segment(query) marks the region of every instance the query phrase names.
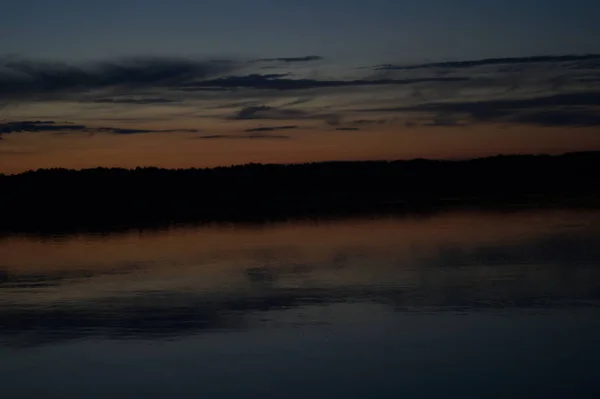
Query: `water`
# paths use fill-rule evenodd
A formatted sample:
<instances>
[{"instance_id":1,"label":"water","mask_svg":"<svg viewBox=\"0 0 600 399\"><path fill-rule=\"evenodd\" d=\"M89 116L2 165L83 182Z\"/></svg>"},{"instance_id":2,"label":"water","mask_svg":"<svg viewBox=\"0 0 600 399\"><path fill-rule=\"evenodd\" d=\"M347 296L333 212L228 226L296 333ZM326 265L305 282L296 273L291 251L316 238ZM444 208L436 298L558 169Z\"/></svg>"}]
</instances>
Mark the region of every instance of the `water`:
<instances>
[{"instance_id":1,"label":"water","mask_svg":"<svg viewBox=\"0 0 600 399\"><path fill-rule=\"evenodd\" d=\"M600 398L597 369L600 356L600 210L532 210L515 212L451 212L429 215L364 217L343 220L295 221L256 225L217 225L95 235L49 236L6 236L0 239L0 382L2 398L371 398Z\"/></svg>"}]
</instances>

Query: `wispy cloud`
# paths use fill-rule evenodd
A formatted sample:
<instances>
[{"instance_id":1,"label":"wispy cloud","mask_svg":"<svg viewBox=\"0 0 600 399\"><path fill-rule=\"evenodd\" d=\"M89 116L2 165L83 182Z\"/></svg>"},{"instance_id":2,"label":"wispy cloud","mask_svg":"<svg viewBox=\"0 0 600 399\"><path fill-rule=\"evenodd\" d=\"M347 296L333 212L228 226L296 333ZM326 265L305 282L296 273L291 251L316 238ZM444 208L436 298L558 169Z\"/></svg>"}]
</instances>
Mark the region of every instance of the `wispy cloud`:
<instances>
[{"instance_id":1,"label":"wispy cloud","mask_svg":"<svg viewBox=\"0 0 600 399\"><path fill-rule=\"evenodd\" d=\"M464 68L472 68L490 65L527 64L552 63L577 62L600 60L600 54L587 54L583 55L570 55L548 56L519 57L499 58L493 58L474 60L439 62L410 65L402 65L386 64L374 66L375 70L410 70L440 68L453 68L457 69Z\"/></svg>"},{"instance_id":2,"label":"wispy cloud","mask_svg":"<svg viewBox=\"0 0 600 399\"><path fill-rule=\"evenodd\" d=\"M167 133L182 132L195 133L199 131L195 129L167 129L163 130L143 129L132 129L113 127L94 127L81 124L61 123L53 121L18 121L16 122L9 122L0 124L0 136L6 134L33 132L71 132L94 133L107 133L125 135L147 133Z\"/></svg>"},{"instance_id":3,"label":"wispy cloud","mask_svg":"<svg viewBox=\"0 0 600 399\"><path fill-rule=\"evenodd\" d=\"M164 129L160 130L150 129L128 129L124 128L104 127L98 128L88 128L88 131L93 132L103 132L126 135L127 134L157 133L196 133L201 130L195 129Z\"/></svg>"},{"instance_id":4,"label":"wispy cloud","mask_svg":"<svg viewBox=\"0 0 600 399\"><path fill-rule=\"evenodd\" d=\"M252 134L233 135L224 135L220 134L216 135L208 135L195 137L195 139L210 140L281 140L290 139L292 136L260 133L250 133Z\"/></svg>"},{"instance_id":5,"label":"wispy cloud","mask_svg":"<svg viewBox=\"0 0 600 399\"><path fill-rule=\"evenodd\" d=\"M309 56L293 57L268 58L263 58L256 60L262 62L274 62L295 63L299 63L319 61L324 60L324 57L320 56L312 55L307 55Z\"/></svg>"},{"instance_id":6,"label":"wispy cloud","mask_svg":"<svg viewBox=\"0 0 600 399\"><path fill-rule=\"evenodd\" d=\"M600 126L600 113L596 110L592 111L576 110L557 110L553 111L545 110L529 112L518 114L512 118L512 121L518 123L532 124L542 126L553 126L557 127L562 126L577 126L581 127Z\"/></svg>"},{"instance_id":7,"label":"wispy cloud","mask_svg":"<svg viewBox=\"0 0 600 399\"><path fill-rule=\"evenodd\" d=\"M360 120L355 120L351 121L351 123L361 125L380 124L386 124L388 121L385 119L358 119Z\"/></svg>"},{"instance_id":8,"label":"wispy cloud","mask_svg":"<svg viewBox=\"0 0 600 399\"><path fill-rule=\"evenodd\" d=\"M199 60L176 58L130 58L83 64L39 62L0 57L0 106L31 101L66 101L75 111L34 117L59 120L66 119L76 123L32 123L30 113L12 117L18 122L1 123L0 133L78 131L129 134L176 131L146 129L150 120L173 121L196 118L204 120L271 121L264 127L243 126L251 133L267 132L279 123L290 126L301 120L319 121L341 131L350 129L375 130L381 125L453 127L476 123L534 124L544 126L596 126L600 103L599 71L600 55L588 54L484 59L404 65L386 64L361 70L340 68L333 73L317 62L324 58L317 56L266 58L260 60ZM111 126L125 121L144 124L97 128L86 124ZM300 68L285 74L295 62ZM266 65L274 67L272 71L260 71ZM303 67L312 62L311 71Z\"/></svg>"},{"instance_id":9,"label":"wispy cloud","mask_svg":"<svg viewBox=\"0 0 600 399\"><path fill-rule=\"evenodd\" d=\"M470 122L522 123L549 126L593 126L600 125L600 91L587 91L589 92L568 93L526 98L501 99L485 100L473 102L450 102L428 103L412 106L372 109L363 110L369 112L416 112L428 116L431 120L428 126L456 126L461 119L466 119Z\"/></svg>"},{"instance_id":10,"label":"wispy cloud","mask_svg":"<svg viewBox=\"0 0 600 399\"><path fill-rule=\"evenodd\" d=\"M282 130L289 130L298 128L298 126L296 125L288 125L284 126L271 126L252 128L244 130L246 132L266 132Z\"/></svg>"},{"instance_id":11,"label":"wispy cloud","mask_svg":"<svg viewBox=\"0 0 600 399\"><path fill-rule=\"evenodd\" d=\"M228 119L241 120L321 120L330 125L338 125L340 121L341 117L335 113L325 112L320 112L319 110L303 109L297 109L281 107L274 107L263 105L243 107Z\"/></svg>"},{"instance_id":12,"label":"wispy cloud","mask_svg":"<svg viewBox=\"0 0 600 399\"><path fill-rule=\"evenodd\" d=\"M244 107L235 114L232 119L246 120L270 119L274 120L297 119L308 119L314 117L308 112L303 110L279 108L263 105L258 105L256 106L252 106Z\"/></svg>"},{"instance_id":13,"label":"wispy cloud","mask_svg":"<svg viewBox=\"0 0 600 399\"><path fill-rule=\"evenodd\" d=\"M235 69L237 65L232 62L198 61L186 59L164 58L133 58L81 65L50 62L40 62L5 58L0 60L0 98L6 99L40 97L49 98L94 90L130 91L138 89L180 86L194 81L229 72Z\"/></svg>"},{"instance_id":14,"label":"wispy cloud","mask_svg":"<svg viewBox=\"0 0 600 399\"><path fill-rule=\"evenodd\" d=\"M46 132L69 131L82 131L86 129L86 125L57 123L53 121L18 121L16 122L9 122L0 124L0 134L8 134L26 132Z\"/></svg>"},{"instance_id":15,"label":"wispy cloud","mask_svg":"<svg viewBox=\"0 0 600 399\"><path fill-rule=\"evenodd\" d=\"M103 104L125 104L142 105L165 104L174 104L181 103L181 100L176 100L165 98L103 98L99 99L93 100L93 102Z\"/></svg>"},{"instance_id":16,"label":"wispy cloud","mask_svg":"<svg viewBox=\"0 0 600 399\"><path fill-rule=\"evenodd\" d=\"M431 77L404 79L368 79L346 80L293 79L285 77L285 74L269 74L267 75L255 74L243 76L231 76L202 81L181 87L183 90L190 91L198 90L202 91L214 89L220 90L229 89L250 89L273 90L283 91L349 87L395 85L410 85L424 83L449 83L464 82L470 79L466 77Z\"/></svg>"}]
</instances>

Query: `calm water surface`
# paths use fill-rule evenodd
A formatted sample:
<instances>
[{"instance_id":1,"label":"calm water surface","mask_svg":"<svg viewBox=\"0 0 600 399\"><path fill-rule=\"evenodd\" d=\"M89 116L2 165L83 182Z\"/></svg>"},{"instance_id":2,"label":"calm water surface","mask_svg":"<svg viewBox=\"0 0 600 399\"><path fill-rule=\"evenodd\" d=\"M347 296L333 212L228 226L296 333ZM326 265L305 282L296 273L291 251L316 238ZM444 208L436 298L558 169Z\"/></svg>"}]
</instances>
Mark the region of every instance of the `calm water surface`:
<instances>
[{"instance_id":1,"label":"calm water surface","mask_svg":"<svg viewBox=\"0 0 600 399\"><path fill-rule=\"evenodd\" d=\"M255 226L230 224L111 234L42 237L10 236L0 237L0 385L2 398L411 398L600 398L600 211L545 210L512 212L454 212L423 216L395 216L323 221L294 221Z\"/></svg>"}]
</instances>

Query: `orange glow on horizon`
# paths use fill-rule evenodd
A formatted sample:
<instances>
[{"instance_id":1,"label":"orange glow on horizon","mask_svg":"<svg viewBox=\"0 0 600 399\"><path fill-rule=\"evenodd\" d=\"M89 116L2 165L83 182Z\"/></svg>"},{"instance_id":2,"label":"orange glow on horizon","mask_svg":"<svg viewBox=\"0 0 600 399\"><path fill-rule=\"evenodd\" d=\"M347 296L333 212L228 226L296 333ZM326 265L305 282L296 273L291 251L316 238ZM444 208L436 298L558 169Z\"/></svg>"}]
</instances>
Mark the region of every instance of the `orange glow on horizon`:
<instances>
[{"instance_id":1,"label":"orange glow on horizon","mask_svg":"<svg viewBox=\"0 0 600 399\"><path fill-rule=\"evenodd\" d=\"M290 139L197 139L207 133L152 133L129 135L117 135L99 134L92 136L77 134L54 135L43 133L27 133L11 136L2 141L0 148L0 172L11 174L33 169L58 167L80 169L100 166L134 168L138 166L153 166L169 168L210 167L256 162L261 163L297 163L334 160L389 160L423 158L454 159L518 153L562 153L571 151L600 150L600 138L594 128L573 128L569 129L514 126L506 129L496 126L448 127L429 128L425 127L405 128L387 126L376 130L344 131L295 129L291 131L273 132L287 134Z\"/></svg>"}]
</instances>

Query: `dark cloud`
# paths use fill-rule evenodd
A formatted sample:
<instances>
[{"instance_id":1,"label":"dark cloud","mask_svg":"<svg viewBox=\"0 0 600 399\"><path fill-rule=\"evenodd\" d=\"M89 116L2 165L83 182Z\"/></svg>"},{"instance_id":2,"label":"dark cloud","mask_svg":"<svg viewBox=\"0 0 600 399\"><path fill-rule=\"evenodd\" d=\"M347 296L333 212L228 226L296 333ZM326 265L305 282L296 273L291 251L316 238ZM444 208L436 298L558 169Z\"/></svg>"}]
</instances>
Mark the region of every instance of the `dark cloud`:
<instances>
[{"instance_id":1,"label":"dark cloud","mask_svg":"<svg viewBox=\"0 0 600 399\"><path fill-rule=\"evenodd\" d=\"M271 111L275 108L262 105L259 106L250 106L242 108L236 115L233 119L238 119L242 120L249 119L260 119L260 115L264 112Z\"/></svg>"},{"instance_id":2,"label":"dark cloud","mask_svg":"<svg viewBox=\"0 0 600 399\"><path fill-rule=\"evenodd\" d=\"M247 132L265 132L281 130L289 130L298 128L298 126L296 125L288 125L284 126L274 126L262 127L247 129L243 131Z\"/></svg>"},{"instance_id":3,"label":"dark cloud","mask_svg":"<svg viewBox=\"0 0 600 399\"><path fill-rule=\"evenodd\" d=\"M142 105L163 104L167 104L180 103L180 101L168 99L169 98L104 98L92 101L96 103L109 104L127 104Z\"/></svg>"},{"instance_id":4,"label":"dark cloud","mask_svg":"<svg viewBox=\"0 0 600 399\"><path fill-rule=\"evenodd\" d=\"M20 121L16 122L11 122L0 124L0 135L7 134L30 132L74 132L97 133L108 133L125 135L129 134L152 133L185 132L199 132L195 129L169 129L163 130L141 129L131 129L111 127L92 127L80 124L60 123L53 121Z\"/></svg>"},{"instance_id":5,"label":"dark cloud","mask_svg":"<svg viewBox=\"0 0 600 399\"><path fill-rule=\"evenodd\" d=\"M242 108L231 117L228 119L241 120L321 120L331 126L336 126L340 124L341 116L333 113L322 113L318 111L301 110L295 109L280 108L261 105L256 106L251 106Z\"/></svg>"},{"instance_id":6,"label":"dark cloud","mask_svg":"<svg viewBox=\"0 0 600 399\"><path fill-rule=\"evenodd\" d=\"M231 76L199 82L180 88L187 91L221 89L257 89L287 91L288 90L302 90L324 88L355 87L362 86L405 85L424 83L447 83L464 82L469 80L469 78L463 77L437 77L405 79L354 80L326 80L304 79L294 79L286 78L286 74L253 74L244 76Z\"/></svg>"},{"instance_id":7,"label":"dark cloud","mask_svg":"<svg viewBox=\"0 0 600 399\"><path fill-rule=\"evenodd\" d=\"M224 60L207 61L179 58L129 58L82 64L35 61L0 57L0 104L9 105L13 102L32 101L72 100L111 105L133 105L174 104L183 102L183 93L219 92L235 92L239 90L292 91L335 88L403 85L433 83L442 84L464 82L471 79L464 77L434 76L405 79L363 79L347 80L296 78L287 73L252 74L240 76L230 74L248 64ZM289 58L273 58L281 62L306 62L321 59L315 56ZM303 98L298 100L297 104L310 100ZM177 92L177 96L173 96L173 91Z\"/></svg>"},{"instance_id":8,"label":"dark cloud","mask_svg":"<svg viewBox=\"0 0 600 399\"><path fill-rule=\"evenodd\" d=\"M422 124L422 126L435 127L450 127L465 126L465 123L461 122L455 118L451 115L436 115L430 122Z\"/></svg>"},{"instance_id":9,"label":"dark cloud","mask_svg":"<svg viewBox=\"0 0 600 399\"><path fill-rule=\"evenodd\" d=\"M86 125L68 124L60 124L53 121L20 121L16 122L0 123L0 134L8 134L24 132L45 132L68 131L81 131L86 129Z\"/></svg>"},{"instance_id":10,"label":"dark cloud","mask_svg":"<svg viewBox=\"0 0 600 399\"><path fill-rule=\"evenodd\" d=\"M588 111L566 110L557 110L555 111L544 111L530 112L515 116L512 120L514 122L533 124L543 126L600 126L600 111L592 112Z\"/></svg>"},{"instance_id":11,"label":"dark cloud","mask_svg":"<svg viewBox=\"0 0 600 399\"><path fill-rule=\"evenodd\" d=\"M230 88L216 87L178 87L177 90L184 92L188 92L192 93L199 92L226 92L231 90Z\"/></svg>"},{"instance_id":12,"label":"dark cloud","mask_svg":"<svg viewBox=\"0 0 600 399\"><path fill-rule=\"evenodd\" d=\"M296 57L292 57L270 58L265 58L259 59L256 61L263 62L278 62L291 63L319 61L324 60L324 57L313 55L308 55L310 56Z\"/></svg>"},{"instance_id":13,"label":"dark cloud","mask_svg":"<svg viewBox=\"0 0 600 399\"><path fill-rule=\"evenodd\" d=\"M451 111L469 111L476 116L483 117L490 115L502 114L503 112L508 111L528 108L551 107L600 106L600 91L587 91L589 92L564 93L546 96L518 99L506 99L458 103L447 103L445 107L441 103L436 107L435 103L432 108L447 109Z\"/></svg>"},{"instance_id":14,"label":"dark cloud","mask_svg":"<svg viewBox=\"0 0 600 399\"><path fill-rule=\"evenodd\" d=\"M166 58L136 58L84 64L33 62L0 57L0 107L15 101L42 100L69 100L115 107L119 106L186 105L186 109L178 113L203 117L223 118L222 112L207 116L208 110L230 108L238 111L225 117L230 120L266 120L265 125L293 124L300 120L319 120L332 127L360 127L371 124L385 124L392 119L387 115L350 115L342 121L342 111L335 108L340 104L330 103L328 108L303 104L323 94L340 94L351 91L364 97L358 100L375 108L367 111L419 113L408 117L418 125L433 126L458 126L465 123L481 122L524 123L587 126L594 124L595 110L566 108L600 106L599 92L593 92L597 79L595 70L576 70L577 65L589 65L600 60L600 55L587 55L484 59L480 60L421 64L407 66L383 65L376 67L382 71L358 79L310 78L278 72L286 67L282 63L317 61L322 58L315 56L263 59L280 69L244 75L238 72L243 68L252 68L258 72L263 65L253 60L246 62L222 60L212 61ZM159 132L151 129L99 128L58 123L50 124L20 122L21 126L3 124L4 133L16 131L71 131L80 130L121 134ZM539 75L525 71L528 64L563 63L550 72ZM520 93L540 93L540 89L555 94L532 98L519 98ZM465 101L460 96L467 94L482 94L482 101ZM475 66L498 65L492 72L476 70ZM413 73L386 71L394 69L420 70ZM398 91L397 100L388 100L392 91ZM489 96L509 96L516 98L497 100ZM102 118L108 126L120 123ZM453 68L463 69L461 73L454 73ZM573 92L587 87L588 92ZM377 95L378 91L385 91L385 96ZM555 112L554 118L549 117L549 112ZM502 67L510 72L499 72ZM347 102L338 95L338 100Z\"/></svg>"},{"instance_id":15,"label":"dark cloud","mask_svg":"<svg viewBox=\"0 0 600 399\"><path fill-rule=\"evenodd\" d=\"M474 102L448 102L423 104L414 106L363 110L369 112L417 112L433 114L432 121L429 125L441 126L450 124L454 127L457 120L467 119L472 122L495 122L524 123L548 126L596 126L600 117L600 112L597 108L600 104L600 92L593 91L574 93L566 93L540 97L516 99L485 100Z\"/></svg>"},{"instance_id":16,"label":"dark cloud","mask_svg":"<svg viewBox=\"0 0 600 399\"><path fill-rule=\"evenodd\" d=\"M235 67L234 63L228 62L198 61L186 59L166 58L132 58L128 59L82 65L22 60L0 59L0 98L14 99L19 98L53 98L57 96L103 89L124 90L181 86L189 83L232 71Z\"/></svg>"},{"instance_id":17,"label":"dark cloud","mask_svg":"<svg viewBox=\"0 0 600 399\"><path fill-rule=\"evenodd\" d=\"M414 65L399 65L387 64L374 66L375 70L412 70L438 68L470 68L488 65L530 64L545 63L576 62L600 60L600 54L587 54L585 55L573 55L551 56L518 57L506 58L492 58L476 60L455 61L418 64Z\"/></svg>"},{"instance_id":18,"label":"dark cloud","mask_svg":"<svg viewBox=\"0 0 600 399\"><path fill-rule=\"evenodd\" d=\"M295 100L289 102L283 105L286 106L291 106L303 104L311 101L314 100L314 97L311 97L307 98L299 98Z\"/></svg>"},{"instance_id":19,"label":"dark cloud","mask_svg":"<svg viewBox=\"0 0 600 399\"><path fill-rule=\"evenodd\" d=\"M283 135L267 134L258 132L254 133L239 135L213 135L199 136L195 139L210 140L257 140L255 139L264 140L275 140L290 139L292 136Z\"/></svg>"},{"instance_id":20,"label":"dark cloud","mask_svg":"<svg viewBox=\"0 0 600 399\"><path fill-rule=\"evenodd\" d=\"M342 119L340 115L334 113L322 112L318 110L304 110L273 107L263 105L249 106L243 108L227 119L240 120L320 120L331 126L336 126L340 125Z\"/></svg>"},{"instance_id":21,"label":"dark cloud","mask_svg":"<svg viewBox=\"0 0 600 399\"><path fill-rule=\"evenodd\" d=\"M216 139L224 139L233 138L232 136L226 135L204 135L206 136L202 136L194 137L194 139L203 139L207 140Z\"/></svg>"},{"instance_id":22,"label":"dark cloud","mask_svg":"<svg viewBox=\"0 0 600 399\"><path fill-rule=\"evenodd\" d=\"M29 124L46 125L50 125L58 123L56 121L48 120L27 120L25 121L20 121L17 123L25 124Z\"/></svg>"},{"instance_id":23,"label":"dark cloud","mask_svg":"<svg viewBox=\"0 0 600 399\"><path fill-rule=\"evenodd\" d=\"M352 122L350 123L362 125L367 124L386 124L388 120L384 119L361 119L359 120L350 121Z\"/></svg>"},{"instance_id":24,"label":"dark cloud","mask_svg":"<svg viewBox=\"0 0 600 399\"><path fill-rule=\"evenodd\" d=\"M338 131L356 131L360 130L359 128L347 127L339 127L335 129Z\"/></svg>"},{"instance_id":25,"label":"dark cloud","mask_svg":"<svg viewBox=\"0 0 600 399\"><path fill-rule=\"evenodd\" d=\"M233 119L244 120L273 119L273 120L284 119L309 119L313 117L310 113L300 110L278 108L262 105L257 106L252 106L244 107L234 115Z\"/></svg>"},{"instance_id":26,"label":"dark cloud","mask_svg":"<svg viewBox=\"0 0 600 399\"><path fill-rule=\"evenodd\" d=\"M265 134L257 133L252 133L254 134L249 134L240 136L240 138L245 139L262 139L273 140L290 139L291 137L292 136L284 135Z\"/></svg>"},{"instance_id":27,"label":"dark cloud","mask_svg":"<svg viewBox=\"0 0 600 399\"><path fill-rule=\"evenodd\" d=\"M125 135L132 134L155 133L196 133L200 131L196 129L167 129L163 130L141 129L128 129L124 128L102 127L99 128L88 128L87 130L91 132L101 132L117 134Z\"/></svg>"}]
</instances>

